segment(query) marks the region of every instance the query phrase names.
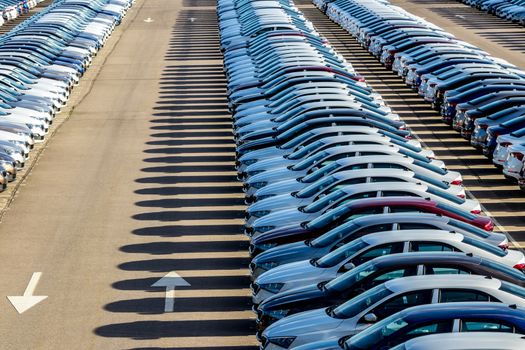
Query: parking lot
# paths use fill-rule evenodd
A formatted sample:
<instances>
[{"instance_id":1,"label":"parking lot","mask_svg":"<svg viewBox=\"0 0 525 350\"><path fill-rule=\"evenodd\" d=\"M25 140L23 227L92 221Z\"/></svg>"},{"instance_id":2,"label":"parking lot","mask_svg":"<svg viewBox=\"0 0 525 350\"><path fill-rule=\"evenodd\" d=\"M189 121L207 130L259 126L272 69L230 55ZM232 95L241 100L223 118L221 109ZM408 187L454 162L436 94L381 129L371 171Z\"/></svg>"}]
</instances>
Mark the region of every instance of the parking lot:
<instances>
[{"instance_id":1,"label":"parking lot","mask_svg":"<svg viewBox=\"0 0 525 350\"><path fill-rule=\"evenodd\" d=\"M246 203L235 165L235 149L217 21L215 0L137 0L81 82L76 96L53 130L54 136L48 140L15 189L0 196L0 205L4 205L0 230L0 294L6 296L21 295L35 273L40 273L34 295L48 297L25 313L18 314L5 297L1 298L0 336L3 349L155 349L258 350L251 292L249 238L243 233ZM306 0L296 1L297 6L338 52L342 54L413 131L416 137L451 169L460 172L469 197L477 199L497 224L495 230L505 232L516 247L525 248L525 216L524 193L456 132L441 122L441 116L404 84L403 80L382 66L347 33ZM502 24L505 30L496 29L504 21L451 1L396 0L391 2L426 18L470 42L525 69L523 27ZM462 17L478 26L462 26Z\"/></svg>"},{"instance_id":2,"label":"parking lot","mask_svg":"<svg viewBox=\"0 0 525 350\"><path fill-rule=\"evenodd\" d=\"M518 186L506 180L499 170L494 167L491 161L475 150L467 141L441 122L441 116L407 86L393 72L386 69L371 55L365 50L346 32L324 15L307 0L298 2L300 8L322 34L326 36L334 46L377 91L381 93L390 106L405 120L421 141L436 153L438 157L446 162L449 169L459 171L464 176L464 183L470 194L480 201L484 208L500 225L499 229L509 233L518 247L525 247L525 208L523 204L523 193L519 191ZM519 49L520 42L525 44L525 39L516 39L517 43L512 45L490 40L480 35L478 25L472 28L457 25L460 19L442 15L447 8L449 13L469 13L469 23L485 23L490 20L492 27L504 27L525 34L525 28L512 24L508 24L503 20L480 12L455 1L435 2L411 0L392 2L405 8L424 18L432 18L433 22L450 31L461 39L474 44L519 66L525 66L525 57ZM506 32L506 30L497 29L492 31Z\"/></svg>"}]
</instances>

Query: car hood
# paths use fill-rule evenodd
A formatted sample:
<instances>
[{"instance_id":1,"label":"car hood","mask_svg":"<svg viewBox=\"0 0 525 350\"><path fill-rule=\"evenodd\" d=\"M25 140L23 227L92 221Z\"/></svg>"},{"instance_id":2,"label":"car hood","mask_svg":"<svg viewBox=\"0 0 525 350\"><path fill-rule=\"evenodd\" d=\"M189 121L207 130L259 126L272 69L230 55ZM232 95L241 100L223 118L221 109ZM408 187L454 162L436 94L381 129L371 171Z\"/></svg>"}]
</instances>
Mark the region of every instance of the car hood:
<instances>
[{"instance_id":1,"label":"car hood","mask_svg":"<svg viewBox=\"0 0 525 350\"><path fill-rule=\"evenodd\" d=\"M287 179L295 179L301 177L305 175L305 171L292 171L286 168L278 168L272 169L252 176L246 181L248 185L258 182L265 182L269 184L273 183Z\"/></svg>"},{"instance_id":2,"label":"car hood","mask_svg":"<svg viewBox=\"0 0 525 350\"><path fill-rule=\"evenodd\" d=\"M290 193L294 191L297 191L304 188L305 184L298 181L294 178L295 179L290 179L270 184L256 191L255 194L256 198L261 196L272 195L273 196L286 193Z\"/></svg>"},{"instance_id":3,"label":"car hood","mask_svg":"<svg viewBox=\"0 0 525 350\"><path fill-rule=\"evenodd\" d=\"M292 336L297 336L312 333L323 333L337 328L343 321L342 319L335 319L328 316L324 308L322 308L292 315L278 321L271 325L264 331L263 336L268 338Z\"/></svg>"},{"instance_id":4,"label":"car hood","mask_svg":"<svg viewBox=\"0 0 525 350\"><path fill-rule=\"evenodd\" d=\"M270 211L274 212L280 209L289 208L294 208L303 205L302 203L310 203L312 199L306 198L307 199L296 198L289 194L280 195L264 199L252 204L248 207L247 212L251 214L260 211Z\"/></svg>"},{"instance_id":5,"label":"car hood","mask_svg":"<svg viewBox=\"0 0 525 350\"><path fill-rule=\"evenodd\" d=\"M297 161L287 159L281 156L277 156L279 157L274 157L261 160L249 165L245 169L245 173L252 173L258 171L264 171L282 167L284 168L290 165L297 163Z\"/></svg>"},{"instance_id":6,"label":"car hood","mask_svg":"<svg viewBox=\"0 0 525 350\"><path fill-rule=\"evenodd\" d=\"M308 259L312 256L318 256L324 253L325 251L318 248L311 247L305 244L306 243L302 241L282 245L272 248L260 254L251 261L256 264L260 264L268 262L274 262L280 265L292 262L300 261Z\"/></svg>"},{"instance_id":7,"label":"car hood","mask_svg":"<svg viewBox=\"0 0 525 350\"><path fill-rule=\"evenodd\" d=\"M286 308L285 304L292 303L306 300L310 300L320 298L326 295L326 293L318 288L318 284L310 284L310 285L294 288L274 295L270 297L260 304L258 308L263 311L268 311L276 309Z\"/></svg>"},{"instance_id":8,"label":"car hood","mask_svg":"<svg viewBox=\"0 0 525 350\"><path fill-rule=\"evenodd\" d=\"M286 226L292 226L292 224L298 225L304 221L308 221L312 214L305 213L300 211L293 207L273 212L265 216L255 220L252 226L255 227L272 226L276 228Z\"/></svg>"}]
</instances>

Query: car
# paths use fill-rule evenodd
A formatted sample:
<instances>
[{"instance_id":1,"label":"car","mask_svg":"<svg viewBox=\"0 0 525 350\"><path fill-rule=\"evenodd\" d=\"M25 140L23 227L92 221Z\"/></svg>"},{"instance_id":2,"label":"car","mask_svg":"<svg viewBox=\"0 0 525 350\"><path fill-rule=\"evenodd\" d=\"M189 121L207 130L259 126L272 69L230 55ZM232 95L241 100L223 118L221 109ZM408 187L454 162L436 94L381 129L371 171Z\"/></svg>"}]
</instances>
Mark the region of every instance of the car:
<instances>
[{"instance_id":1,"label":"car","mask_svg":"<svg viewBox=\"0 0 525 350\"><path fill-rule=\"evenodd\" d=\"M525 268L525 258L521 252L513 250L504 251L478 239L467 237L463 234L440 230L403 230L399 231L383 231L362 236L334 249L318 258L306 258L302 261L300 257L293 262L276 266L259 275L252 284L253 304L259 304L272 295L294 288L331 279L370 260L382 255L394 254L412 251L456 251L470 253L495 260L511 267L521 270ZM293 250L288 253L293 255Z\"/></svg>"},{"instance_id":2,"label":"car","mask_svg":"<svg viewBox=\"0 0 525 350\"><path fill-rule=\"evenodd\" d=\"M468 211L475 214L479 214L481 210L479 202L474 200L461 198L433 186L420 183L388 182L378 182L376 183L365 183L344 185L339 188L335 188L331 191L326 191L319 194L315 197L301 198L296 198L291 195L284 194L264 199L254 203L249 206L246 211L246 224L250 225L256 220L265 216L283 209L298 207L302 211L308 213L313 213L325 210L325 208L332 207L336 203L341 203L362 198L379 197L402 196L429 198L456 207L461 210Z\"/></svg>"},{"instance_id":3,"label":"car","mask_svg":"<svg viewBox=\"0 0 525 350\"><path fill-rule=\"evenodd\" d=\"M370 155L389 155L393 154L411 157L422 162L427 163L444 169L444 162L428 158L420 153L411 150L402 144L398 145L388 142L376 144L363 142L355 144L346 145L342 139L337 143L333 144L328 147L312 151L311 153L296 157L291 155L285 159L281 158L271 158L249 165L239 174L239 178L243 179L247 179L254 175L267 171L275 169L281 170L281 179L294 178L308 174L312 172L317 168L339 159L346 158Z\"/></svg>"},{"instance_id":4,"label":"car","mask_svg":"<svg viewBox=\"0 0 525 350\"><path fill-rule=\"evenodd\" d=\"M504 164L508 157L509 151L509 146L515 145L525 145L525 127L509 134L497 136L496 141L496 146L494 150L492 159L494 164L502 168ZM495 137L491 134L487 135L488 142L492 143L492 138Z\"/></svg>"},{"instance_id":5,"label":"car","mask_svg":"<svg viewBox=\"0 0 525 350\"><path fill-rule=\"evenodd\" d=\"M503 173L507 178L511 179L515 179L519 181L523 179L524 160L525 152L525 147L520 144L516 144L514 145L508 146L508 155L503 165ZM520 187L523 187L523 181L519 182Z\"/></svg>"},{"instance_id":6,"label":"car","mask_svg":"<svg viewBox=\"0 0 525 350\"><path fill-rule=\"evenodd\" d=\"M507 134L520 129L525 126L520 127L522 120L519 118L525 117L525 107L512 107L507 109L499 111L487 117L476 119L474 123L474 129L471 135L471 145L478 148L482 148L485 156L491 157L496 146L496 137L502 134Z\"/></svg>"},{"instance_id":7,"label":"car","mask_svg":"<svg viewBox=\"0 0 525 350\"><path fill-rule=\"evenodd\" d=\"M284 210L261 218L258 222L261 226L261 232L266 232L275 237L290 235L300 237L318 237L332 229L350 220L367 215L405 212L424 213L431 213L452 218L466 223L487 231L492 231L494 227L491 217L476 215L427 198L409 197L376 197L360 199L337 205L319 213L310 214L301 212L301 217L296 220L293 215L297 213L294 209ZM283 222L282 226L276 225L277 222Z\"/></svg>"},{"instance_id":8,"label":"car","mask_svg":"<svg viewBox=\"0 0 525 350\"><path fill-rule=\"evenodd\" d=\"M517 350L525 347L525 335L517 333L512 333L493 331L489 329L485 332L459 333L450 333L423 335L409 340L402 344L393 347L392 350L468 350L474 348L480 350L491 350L495 349L504 350Z\"/></svg>"},{"instance_id":9,"label":"car","mask_svg":"<svg viewBox=\"0 0 525 350\"><path fill-rule=\"evenodd\" d=\"M492 260L468 254L453 252L412 252L381 256L371 260L331 280L296 288L281 292L266 299L256 308L257 318L256 323L259 332L278 320L290 315L317 308L341 304L374 287L389 280L401 277L438 274L452 274L467 275L471 274L494 277L520 286L525 288L525 274L519 271Z\"/></svg>"},{"instance_id":10,"label":"car","mask_svg":"<svg viewBox=\"0 0 525 350\"><path fill-rule=\"evenodd\" d=\"M336 173L319 180L308 186L301 188L301 183L291 180L280 182L263 188L255 193L255 196L247 198L247 204L265 199L274 197L280 194L289 193L290 196L299 199L303 199L309 196L317 196L318 193L326 193L334 188L340 188L347 185L365 183L393 182L420 183L440 189L445 191L460 198L465 198L465 192L463 186L450 185L441 181L430 178L405 170L392 169L386 177L383 169L360 169ZM279 227L305 223L333 209L336 205L329 205L328 207L316 212L307 212L298 207L294 207L277 211L254 221L251 225L245 225L245 232L252 235L256 232L265 232Z\"/></svg>"},{"instance_id":11,"label":"car","mask_svg":"<svg viewBox=\"0 0 525 350\"><path fill-rule=\"evenodd\" d=\"M360 215L352 216L335 224L319 230L290 230L286 228L273 230L261 233L257 233L252 236L249 248L251 256L255 257L263 251L273 249L271 256L275 259L281 255L273 248L285 244L293 244L294 255L288 258L300 258L306 256L317 257L331 250L336 246L346 243L361 235L390 229L394 230L405 229L439 229L459 232L485 241L502 249L508 249L508 241L505 234L490 232L449 217L429 213L415 212L406 212L403 207L397 212L398 206L392 206L392 212L382 213L374 213L374 215ZM264 262L266 258L260 257L253 262ZM292 246L281 247L282 253ZM281 260L272 260L274 263Z\"/></svg>"},{"instance_id":12,"label":"car","mask_svg":"<svg viewBox=\"0 0 525 350\"><path fill-rule=\"evenodd\" d=\"M372 326L365 331L341 343L349 350L373 350L380 349L386 346L391 347L412 338L422 335L456 332L482 332L487 331L525 334L524 324L525 320L525 312L522 306L508 305L501 303L483 303L448 303L418 306L405 310ZM454 322L460 327L451 327ZM512 284L505 288L513 289Z\"/></svg>"},{"instance_id":13,"label":"car","mask_svg":"<svg viewBox=\"0 0 525 350\"><path fill-rule=\"evenodd\" d=\"M438 304L451 304L460 303L468 309L468 302L491 302L503 305L514 305L525 306L525 300L521 296L525 293L525 289L497 279L476 275L425 275L421 276L401 277L383 283L339 305L302 312L284 318L271 325L262 333L262 349L273 350L290 348L316 341L334 339L338 340L342 337L351 337L346 342L352 350L352 343L357 344L364 336L356 336L358 340L353 340L352 335L359 334L375 323L380 324L380 322L401 311L416 306ZM381 337L375 337L369 341L373 344L380 341ZM283 342L282 338L292 338L292 341ZM377 347L367 347L363 349L374 349ZM517 321L521 326L525 321Z\"/></svg>"},{"instance_id":14,"label":"car","mask_svg":"<svg viewBox=\"0 0 525 350\"><path fill-rule=\"evenodd\" d=\"M462 185L462 178L460 172L450 171L433 165L407 156L393 155L389 156L379 155L373 156L365 156L345 158L339 159L324 166L303 177L296 178L295 181L307 184L310 184L326 176L342 171L363 169L370 168L397 169L402 169L411 170L429 177L441 176L442 181L445 181L453 185ZM280 169L273 169L253 176L246 180L243 187L247 198L260 189L273 183L284 181L281 173L289 173ZM294 180L291 176L289 180Z\"/></svg>"},{"instance_id":15,"label":"car","mask_svg":"<svg viewBox=\"0 0 525 350\"><path fill-rule=\"evenodd\" d=\"M348 127L348 135L330 136L314 140L309 140L300 144L287 152L280 152L271 156L268 151L264 149L248 153L242 156L239 160L237 169L240 174L245 173L247 167L260 162L264 162L261 167L274 168L278 166L289 166L315 153L334 147L354 145L393 145L428 158L435 158L435 154L432 151L423 149L413 143L407 142L408 140L402 138L386 136L386 133L374 132L376 130L365 130L373 128L364 127L362 133L358 135L358 130L353 130L354 134L350 134L352 127ZM363 132L370 132L365 135Z\"/></svg>"}]
</instances>

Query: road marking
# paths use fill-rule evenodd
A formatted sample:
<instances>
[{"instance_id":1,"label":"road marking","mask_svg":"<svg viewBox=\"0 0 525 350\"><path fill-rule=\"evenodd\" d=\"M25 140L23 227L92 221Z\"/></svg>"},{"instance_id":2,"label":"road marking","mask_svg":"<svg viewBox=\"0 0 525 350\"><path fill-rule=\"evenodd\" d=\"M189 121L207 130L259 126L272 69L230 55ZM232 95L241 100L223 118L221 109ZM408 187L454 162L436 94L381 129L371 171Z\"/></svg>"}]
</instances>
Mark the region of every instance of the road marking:
<instances>
[{"instance_id":1,"label":"road marking","mask_svg":"<svg viewBox=\"0 0 525 350\"><path fill-rule=\"evenodd\" d=\"M27 287L24 292L23 296L7 296L7 298L17 311L20 315L21 314L47 298L49 296L34 296L35 289L41 277L42 272L34 272L29 282Z\"/></svg>"},{"instance_id":2,"label":"road marking","mask_svg":"<svg viewBox=\"0 0 525 350\"><path fill-rule=\"evenodd\" d=\"M175 287L180 286L190 286L190 284L176 273L177 272L172 271L158 281L153 284L152 287L166 287L165 298L165 307L164 312L173 312L174 310Z\"/></svg>"},{"instance_id":3,"label":"road marking","mask_svg":"<svg viewBox=\"0 0 525 350\"><path fill-rule=\"evenodd\" d=\"M176 346L170 346L170 348L174 350L181 349L187 349L189 348L196 349L223 348L227 349L234 347L241 347L252 346L257 347L259 344L255 336L223 336L209 337L211 336L200 337L176 337Z\"/></svg>"},{"instance_id":4,"label":"road marking","mask_svg":"<svg viewBox=\"0 0 525 350\"><path fill-rule=\"evenodd\" d=\"M149 23L151 23L155 21L149 17L145 19L144 22Z\"/></svg>"}]
</instances>

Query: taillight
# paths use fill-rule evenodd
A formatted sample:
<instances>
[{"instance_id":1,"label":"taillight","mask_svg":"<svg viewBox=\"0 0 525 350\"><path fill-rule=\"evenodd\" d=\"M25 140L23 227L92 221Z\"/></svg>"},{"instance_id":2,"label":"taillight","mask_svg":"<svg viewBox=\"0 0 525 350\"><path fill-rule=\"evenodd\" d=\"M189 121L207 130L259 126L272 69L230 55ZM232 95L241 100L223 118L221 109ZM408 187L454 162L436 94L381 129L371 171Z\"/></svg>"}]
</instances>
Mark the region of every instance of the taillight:
<instances>
[{"instance_id":1,"label":"taillight","mask_svg":"<svg viewBox=\"0 0 525 350\"><path fill-rule=\"evenodd\" d=\"M509 247L509 244L507 243L502 243L497 246L506 251Z\"/></svg>"},{"instance_id":2,"label":"taillight","mask_svg":"<svg viewBox=\"0 0 525 350\"><path fill-rule=\"evenodd\" d=\"M493 220L489 221L486 225L485 223L484 229L487 231L493 231L494 227L494 223L491 221Z\"/></svg>"},{"instance_id":3,"label":"taillight","mask_svg":"<svg viewBox=\"0 0 525 350\"><path fill-rule=\"evenodd\" d=\"M470 212L473 214L481 214L481 210L479 209L475 209Z\"/></svg>"},{"instance_id":4,"label":"taillight","mask_svg":"<svg viewBox=\"0 0 525 350\"><path fill-rule=\"evenodd\" d=\"M517 270L524 271L525 269L525 263L521 263L514 265L514 268L519 269Z\"/></svg>"},{"instance_id":5,"label":"taillight","mask_svg":"<svg viewBox=\"0 0 525 350\"><path fill-rule=\"evenodd\" d=\"M453 185L462 185L462 180L455 180L450 183Z\"/></svg>"},{"instance_id":6,"label":"taillight","mask_svg":"<svg viewBox=\"0 0 525 350\"><path fill-rule=\"evenodd\" d=\"M403 138L410 140L412 139L412 136L411 135L407 135Z\"/></svg>"},{"instance_id":7,"label":"taillight","mask_svg":"<svg viewBox=\"0 0 525 350\"><path fill-rule=\"evenodd\" d=\"M478 125L480 129L482 129L486 130L488 127L488 125L486 124L480 124Z\"/></svg>"},{"instance_id":8,"label":"taillight","mask_svg":"<svg viewBox=\"0 0 525 350\"><path fill-rule=\"evenodd\" d=\"M465 194L458 194L457 197L464 199L466 198Z\"/></svg>"},{"instance_id":9,"label":"taillight","mask_svg":"<svg viewBox=\"0 0 525 350\"><path fill-rule=\"evenodd\" d=\"M512 152L511 154L512 156L520 161L524 160L523 159L523 154L520 152Z\"/></svg>"},{"instance_id":10,"label":"taillight","mask_svg":"<svg viewBox=\"0 0 525 350\"><path fill-rule=\"evenodd\" d=\"M500 143L500 146L503 147L507 147L512 145L512 143L510 142L504 142Z\"/></svg>"}]
</instances>

